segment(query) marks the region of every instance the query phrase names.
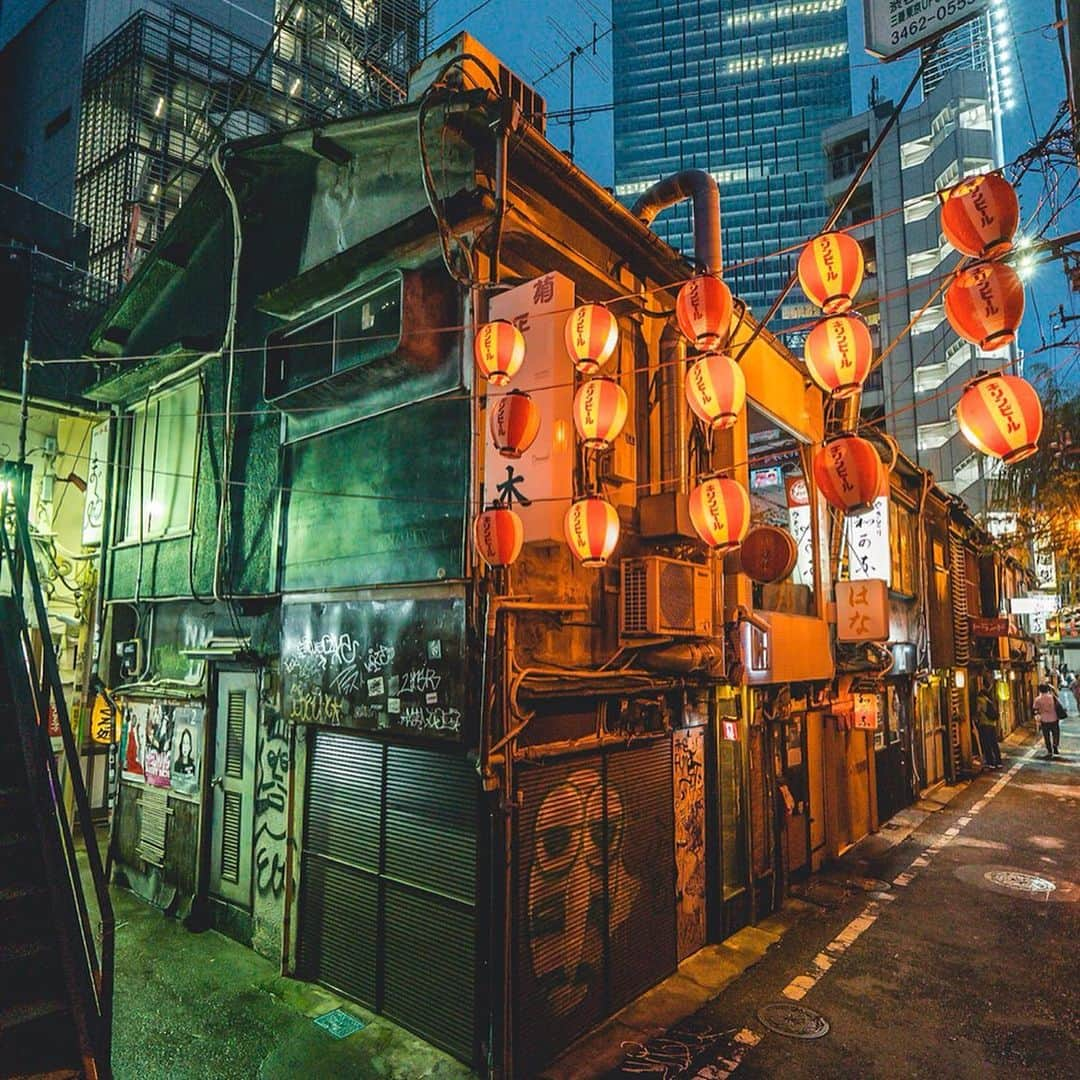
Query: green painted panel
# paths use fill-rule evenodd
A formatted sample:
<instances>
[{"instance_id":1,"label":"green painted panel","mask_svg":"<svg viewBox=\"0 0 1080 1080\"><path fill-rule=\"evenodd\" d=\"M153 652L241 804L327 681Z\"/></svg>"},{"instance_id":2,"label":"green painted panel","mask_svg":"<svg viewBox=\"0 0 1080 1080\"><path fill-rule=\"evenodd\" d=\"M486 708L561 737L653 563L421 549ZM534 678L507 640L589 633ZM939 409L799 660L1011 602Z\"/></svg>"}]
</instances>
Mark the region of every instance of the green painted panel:
<instances>
[{"instance_id":1,"label":"green painted panel","mask_svg":"<svg viewBox=\"0 0 1080 1080\"><path fill-rule=\"evenodd\" d=\"M288 449L286 472L288 478L283 585L286 590L320 589L460 577L462 573L469 444L468 402L460 399L437 399L375 417L296 444Z\"/></svg>"}]
</instances>

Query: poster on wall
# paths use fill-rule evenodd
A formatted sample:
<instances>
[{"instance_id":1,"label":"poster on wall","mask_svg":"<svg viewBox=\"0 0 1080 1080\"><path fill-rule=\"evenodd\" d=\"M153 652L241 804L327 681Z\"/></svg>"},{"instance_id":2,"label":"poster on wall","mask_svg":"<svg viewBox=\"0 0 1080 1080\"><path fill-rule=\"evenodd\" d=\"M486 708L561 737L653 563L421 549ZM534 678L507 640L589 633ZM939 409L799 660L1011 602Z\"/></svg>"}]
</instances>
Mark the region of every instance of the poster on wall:
<instances>
[{"instance_id":1,"label":"poster on wall","mask_svg":"<svg viewBox=\"0 0 1080 1080\"><path fill-rule=\"evenodd\" d=\"M201 778L202 738L204 709L197 707L182 706L174 708L171 759L171 786L173 791L181 794L198 795Z\"/></svg>"},{"instance_id":2,"label":"poster on wall","mask_svg":"<svg viewBox=\"0 0 1080 1080\"><path fill-rule=\"evenodd\" d=\"M123 710L124 720L122 779L143 783L146 779L145 768L147 718L150 708L147 703L131 702Z\"/></svg>"},{"instance_id":3,"label":"poster on wall","mask_svg":"<svg viewBox=\"0 0 1080 1080\"><path fill-rule=\"evenodd\" d=\"M146 725L146 748L144 764L145 777L148 784L155 787L168 788L170 784L173 723L173 711L171 706L164 706L159 702L154 702L149 707Z\"/></svg>"}]
</instances>

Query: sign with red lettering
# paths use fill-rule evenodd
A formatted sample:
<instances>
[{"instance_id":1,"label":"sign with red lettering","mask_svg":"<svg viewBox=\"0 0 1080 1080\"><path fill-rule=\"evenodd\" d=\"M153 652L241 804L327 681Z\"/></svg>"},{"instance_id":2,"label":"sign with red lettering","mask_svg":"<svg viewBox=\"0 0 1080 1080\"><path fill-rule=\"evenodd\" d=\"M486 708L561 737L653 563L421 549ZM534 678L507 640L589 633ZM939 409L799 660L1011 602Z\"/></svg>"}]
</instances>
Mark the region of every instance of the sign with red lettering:
<instances>
[{"instance_id":1,"label":"sign with red lettering","mask_svg":"<svg viewBox=\"0 0 1080 1080\"><path fill-rule=\"evenodd\" d=\"M970 617L971 633L977 637L1004 637L1009 635L1009 620L1004 617Z\"/></svg>"},{"instance_id":2,"label":"sign with red lettering","mask_svg":"<svg viewBox=\"0 0 1080 1080\"><path fill-rule=\"evenodd\" d=\"M887 582L879 579L865 579L856 581L837 581L835 586L837 615L837 640L842 642L887 641L889 637L889 611Z\"/></svg>"}]
</instances>

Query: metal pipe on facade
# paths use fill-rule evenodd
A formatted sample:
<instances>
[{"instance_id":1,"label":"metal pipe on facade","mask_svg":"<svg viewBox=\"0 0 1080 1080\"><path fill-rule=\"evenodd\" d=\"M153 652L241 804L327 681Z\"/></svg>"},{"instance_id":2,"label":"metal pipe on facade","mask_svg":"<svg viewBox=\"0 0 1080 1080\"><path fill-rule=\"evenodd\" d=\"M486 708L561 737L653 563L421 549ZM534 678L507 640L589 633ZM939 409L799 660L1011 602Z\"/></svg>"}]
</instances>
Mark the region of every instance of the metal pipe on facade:
<instances>
[{"instance_id":1,"label":"metal pipe on facade","mask_svg":"<svg viewBox=\"0 0 1080 1080\"><path fill-rule=\"evenodd\" d=\"M713 677L724 676L726 669L723 648L711 642L674 644L658 649L642 650L637 657L637 662L648 670L684 673L700 673Z\"/></svg>"},{"instance_id":2,"label":"metal pipe on facade","mask_svg":"<svg viewBox=\"0 0 1080 1080\"><path fill-rule=\"evenodd\" d=\"M693 210L695 261L699 270L719 274L722 268L722 258L719 191L715 179L705 170L690 169L681 171L659 181L640 196L631 209L631 213L646 225L650 225L661 211L685 199L691 199Z\"/></svg>"},{"instance_id":3,"label":"metal pipe on facade","mask_svg":"<svg viewBox=\"0 0 1080 1080\"><path fill-rule=\"evenodd\" d=\"M661 491L686 493L687 488L688 448L688 430L685 398L682 390L685 365L685 340L676 325L670 321L664 326L660 341L660 363L659 372Z\"/></svg>"}]
</instances>

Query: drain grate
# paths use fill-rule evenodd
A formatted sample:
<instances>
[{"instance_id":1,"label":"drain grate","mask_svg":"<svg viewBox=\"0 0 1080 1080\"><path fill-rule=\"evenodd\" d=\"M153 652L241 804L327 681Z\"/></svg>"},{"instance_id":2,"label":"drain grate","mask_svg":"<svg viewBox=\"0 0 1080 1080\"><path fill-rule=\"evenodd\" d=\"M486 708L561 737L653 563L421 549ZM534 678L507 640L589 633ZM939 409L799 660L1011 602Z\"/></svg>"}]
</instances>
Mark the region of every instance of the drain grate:
<instances>
[{"instance_id":1,"label":"drain grate","mask_svg":"<svg viewBox=\"0 0 1080 1080\"><path fill-rule=\"evenodd\" d=\"M336 1009L321 1015L314 1020L314 1024L321 1027L337 1039L344 1039L365 1027L364 1022L341 1009Z\"/></svg>"},{"instance_id":2,"label":"drain grate","mask_svg":"<svg viewBox=\"0 0 1080 1080\"><path fill-rule=\"evenodd\" d=\"M996 885L1015 891L1035 893L1048 893L1056 890L1056 884L1051 880L1035 875L1019 871L1009 870L995 870L987 872L984 876L986 880Z\"/></svg>"},{"instance_id":3,"label":"drain grate","mask_svg":"<svg viewBox=\"0 0 1080 1080\"><path fill-rule=\"evenodd\" d=\"M825 1017L804 1006L787 1002L776 1002L764 1006L758 1010L757 1015L760 1022L771 1031L789 1037L804 1039L817 1039L828 1033L830 1026Z\"/></svg>"}]
</instances>

